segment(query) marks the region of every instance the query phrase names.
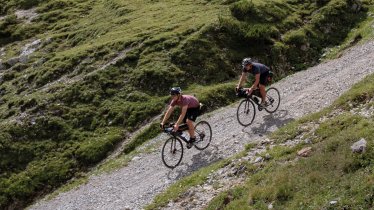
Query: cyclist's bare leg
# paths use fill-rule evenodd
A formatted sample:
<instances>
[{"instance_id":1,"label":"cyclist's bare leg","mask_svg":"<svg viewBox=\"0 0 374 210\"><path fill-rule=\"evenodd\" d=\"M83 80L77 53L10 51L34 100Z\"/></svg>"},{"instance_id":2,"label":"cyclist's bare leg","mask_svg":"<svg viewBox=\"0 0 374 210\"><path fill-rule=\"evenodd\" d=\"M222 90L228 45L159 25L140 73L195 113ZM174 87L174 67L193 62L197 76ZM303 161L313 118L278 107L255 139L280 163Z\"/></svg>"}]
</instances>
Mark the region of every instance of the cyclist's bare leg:
<instances>
[{"instance_id":1,"label":"cyclist's bare leg","mask_svg":"<svg viewBox=\"0 0 374 210\"><path fill-rule=\"evenodd\" d=\"M262 102L260 103L265 103L266 99L266 94L265 85L259 84L259 87L262 98Z\"/></svg>"},{"instance_id":2,"label":"cyclist's bare leg","mask_svg":"<svg viewBox=\"0 0 374 210\"><path fill-rule=\"evenodd\" d=\"M188 130L190 137L195 138L195 132L194 125L192 120L187 119L186 121L186 125L187 124L189 129Z\"/></svg>"}]
</instances>

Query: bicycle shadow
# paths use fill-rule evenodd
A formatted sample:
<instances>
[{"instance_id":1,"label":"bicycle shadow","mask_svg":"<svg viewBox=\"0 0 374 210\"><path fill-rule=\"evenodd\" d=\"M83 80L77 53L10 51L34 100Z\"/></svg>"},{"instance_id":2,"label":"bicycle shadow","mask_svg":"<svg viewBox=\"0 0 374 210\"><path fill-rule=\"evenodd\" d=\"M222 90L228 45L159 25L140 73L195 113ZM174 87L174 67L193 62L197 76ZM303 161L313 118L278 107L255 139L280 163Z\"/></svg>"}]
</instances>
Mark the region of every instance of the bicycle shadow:
<instances>
[{"instance_id":1,"label":"bicycle shadow","mask_svg":"<svg viewBox=\"0 0 374 210\"><path fill-rule=\"evenodd\" d=\"M184 163L182 159L182 163L178 166L167 173L167 178L171 180L178 180L195 172L201 168L208 166L215 163L216 162L223 159L222 157L219 157L217 152L218 150L218 146L214 145L210 145L206 150L200 151L196 154L192 155L192 158L189 160L185 160L185 162Z\"/></svg>"},{"instance_id":2,"label":"bicycle shadow","mask_svg":"<svg viewBox=\"0 0 374 210\"><path fill-rule=\"evenodd\" d=\"M260 135L261 136L265 135L271 132L268 130L275 126L277 128L279 128L288 123L294 120L294 118L290 117L287 118L288 114L288 111L286 110L278 110L278 111L272 114L266 115L263 116L263 120L264 122L259 124L257 127L253 126L250 127L251 131L251 133ZM245 131L247 127L242 129L243 132L250 133L249 131Z\"/></svg>"}]
</instances>

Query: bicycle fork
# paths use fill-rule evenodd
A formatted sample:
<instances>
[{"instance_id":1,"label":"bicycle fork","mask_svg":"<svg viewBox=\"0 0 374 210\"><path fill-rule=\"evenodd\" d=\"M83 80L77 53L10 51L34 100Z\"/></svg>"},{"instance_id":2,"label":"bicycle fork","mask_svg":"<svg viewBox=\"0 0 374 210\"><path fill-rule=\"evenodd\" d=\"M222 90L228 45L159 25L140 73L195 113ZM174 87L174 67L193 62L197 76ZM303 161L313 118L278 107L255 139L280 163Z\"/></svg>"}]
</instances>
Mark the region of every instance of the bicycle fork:
<instances>
[{"instance_id":1,"label":"bicycle fork","mask_svg":"<svg viewBox=\"0 0 374 210\"><path fill-rule=\"evenodd\" d=\"M172 143L170 147L170 150L171 154L175 154L176 152L176 142L177 142L175 138L172 140Z\"/></svg>"}]
</instances>

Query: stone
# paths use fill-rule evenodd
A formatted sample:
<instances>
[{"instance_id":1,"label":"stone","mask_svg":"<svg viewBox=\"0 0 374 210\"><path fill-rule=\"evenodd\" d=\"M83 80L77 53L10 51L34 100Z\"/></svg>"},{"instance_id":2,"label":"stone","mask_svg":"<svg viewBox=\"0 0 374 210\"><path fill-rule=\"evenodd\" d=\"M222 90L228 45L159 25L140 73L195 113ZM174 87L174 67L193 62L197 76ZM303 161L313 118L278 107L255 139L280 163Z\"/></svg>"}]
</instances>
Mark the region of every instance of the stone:
<instances>
[{"instance_id":1,"label":"stone","mask_svg":"<svg viewBox=\"0 0 374 210\"><path fill-rule=\"evenodd\" d=\"M0 71L3 70L5 70L6 69L2 62L1 63L1 58L0 60Z\"/></svg>"},{"instance_id":2,"label":"stone","mask_svg":"<svg viewBox=\"0 0 374 210\"><path fill-rule=\"evenodd\" d=\"M25 64L29 61L27 60L29 60L28 55L21 55L19 58L19 62Z\"/></svg>"},{"instance_id":3,"label":"stone","mask_svg":"<svg viewBox=\"0 0 374 210\"><path fill-rule=\"evenodd\" d=\"M142 158L138 156L136 156L131 160L133 161L140 160Z\"/></svg>"},{"instance_id":4,"label":"stone","mask_svg":"<svg viewBox=\"0 0 374 210\"><path fill-rule=\"evenodd\" d=\"M262 157L257 157L254 162L254 163L258 163L263 162L264 158Z\"/></svg>"},{"instance_id":5,"label":"stone","mask_svg":"<svg viewBox=\"0 0 374 210\"><path fill-rule=\"evenodd\" d=\"M271 155L268 153L266 153L265 158L265 160L270 160L271 159Z\"/></svg>"},{"instance_id":6,"label":"stone","mask_svg":"<svg viewBox=\"0 0 374 210\"><path fill-rule=\"evenodd\" d=\"M336 200L331 201L330 202L329 201L330 205L334 205L338 203Z\"/></svg>"},{"instance_id":7,"label":"stone","mask_svg":"<svg viewBox=\"0 0 374 210\"><path fill-rule=\"evenodd\" d=\"M361 153L365 152L367 145L367 143L365 139L363 138L360 139L360 140L354 143L351 147L352 152L357 153Z\"/></svg>"},{"instance_id":8,"label":"stone","mask_svg":"<svg viewBox=\"0 0 374 210\"><path fill-rule=\"evenodd\" d=\"M298 155L302 157L306 157L310 156L310 155L312 151L312 147L308 147L304 148L297 152Z\"/></svg>"},{"instance_id":9,"label":"stone","mask_svg":"<svg viewBox=\"0 0 374 210\"><path fill-rule=\"evenodd\" d=\"M304 143L307 144L312 144L312 141L308 138L304 140Z\"/></svg>"},{"instance_id":10,"label":"stone","mask_svg":"<svg viewBox=\"0 0 374 210\"><path fill-rule=\"evenodd\" d=\"M14 58L10 58L7 62L7 64L8 64L12 67L13 66L19 62L19 57L12 57Z\"/></svg>"},{"instance_id":11,"label":"stone","mask_svg":"<svg viewBox=\"0 0 374 210\"><path fill-rule=\"evenodd\" d=\"M31 54L37 49L38 49L41 43L41 40L39 39L32 42L33 43L26 44L23 48L21 52L21 56L27 56Z\"/></svg>"}]
</instances>

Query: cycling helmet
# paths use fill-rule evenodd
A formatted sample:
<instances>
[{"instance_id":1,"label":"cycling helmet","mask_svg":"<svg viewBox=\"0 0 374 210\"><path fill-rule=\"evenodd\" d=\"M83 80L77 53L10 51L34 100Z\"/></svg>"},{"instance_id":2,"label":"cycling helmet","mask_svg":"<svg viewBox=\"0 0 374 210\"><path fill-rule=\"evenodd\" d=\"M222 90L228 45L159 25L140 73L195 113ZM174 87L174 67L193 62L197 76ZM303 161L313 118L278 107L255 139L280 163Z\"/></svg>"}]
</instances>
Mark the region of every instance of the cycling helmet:
<instances>
[{"instance_id":1,"label":"cycling helmet","mask_svg":"<svg viewBox=\"0 0 374 210\"><path fill-rule=\"evenodd\" d=\"M244 58L242 61L242 68L244 69L246 65L251 64L252 64L252 59L250 58Z\"/></svg>"},{"instance_id":2,"label":"cycling helmet","mask_svg":"<svg viewBox=\"0 0 374 210\"><path fill-rule=\"evenodd\" d=\"M181 94L182 92L182 91L180 87L173 87L172 89L171 87L170 94L172 95Z\"/></svg>"}]
</instances>

